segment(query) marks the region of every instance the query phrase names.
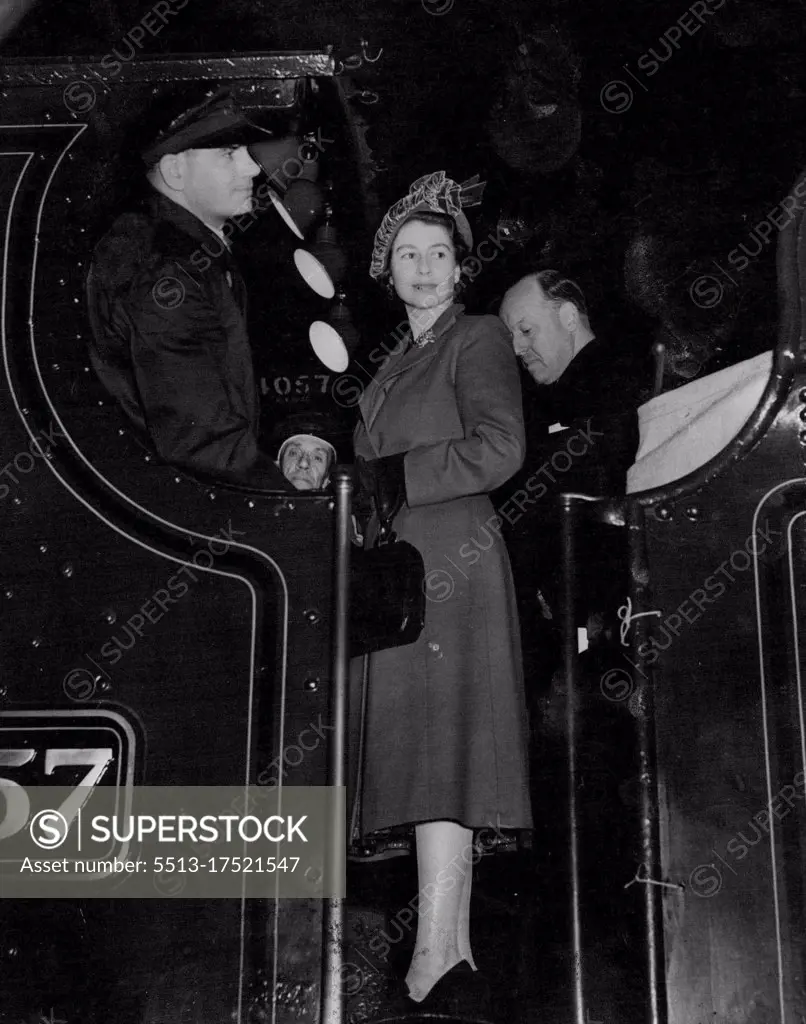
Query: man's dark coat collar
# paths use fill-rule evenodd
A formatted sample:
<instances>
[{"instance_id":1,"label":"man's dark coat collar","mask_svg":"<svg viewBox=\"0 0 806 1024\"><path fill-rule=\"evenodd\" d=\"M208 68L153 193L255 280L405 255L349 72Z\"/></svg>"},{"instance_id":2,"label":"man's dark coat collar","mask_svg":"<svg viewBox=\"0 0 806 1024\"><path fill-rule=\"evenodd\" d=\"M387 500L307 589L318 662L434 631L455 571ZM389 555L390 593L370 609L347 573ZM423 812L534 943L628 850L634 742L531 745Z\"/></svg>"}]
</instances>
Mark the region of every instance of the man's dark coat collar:
<instances>
[{"instance_id":1,"label":"man's dark coat collar","mask_svg":"<svg viewBox=\"0 0 806 1024\"><path fill-rule=\"evenodd\" d=\"M157 246L168 254L170 249L176 247L183 256L190 259L193 268L186 271L196 280L209 269L212 264L218 263L219 270L226 278L232 287L234 296L243 314L246 308L246 293L241 273L233 254L222 238L195 215L155 189L146 201L146 205L157 226Z\"/></svg>"},{"instance_id":2,"label":"man's dark coat collar","mask_svg":"<svg viewBox=\"0 0 806 1024\"><path fill-rule=\"evenodd\" d=\"M200 242L215 245L215 252L224 245L222 239L198 217L162 193L154 189L152 193L146 198L146 204L154 217L159 220L168 222L180 231Z\"/></svg>"}]
</instances>

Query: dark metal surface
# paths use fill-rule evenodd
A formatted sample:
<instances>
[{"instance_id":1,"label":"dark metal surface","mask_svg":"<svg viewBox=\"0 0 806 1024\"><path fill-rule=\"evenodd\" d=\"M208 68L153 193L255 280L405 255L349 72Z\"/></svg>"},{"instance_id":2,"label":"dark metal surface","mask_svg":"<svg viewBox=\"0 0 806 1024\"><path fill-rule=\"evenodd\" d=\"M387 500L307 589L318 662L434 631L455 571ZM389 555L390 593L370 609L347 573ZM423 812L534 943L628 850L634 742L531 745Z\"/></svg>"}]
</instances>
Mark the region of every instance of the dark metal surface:
<instances>
[{"instance_id":1,"label":"dark metal surface","mask_svg":"<svg viewBox=\"0 0 806 1024\"><path fill-rule=\"evenodd\" d=\"M630 669L619 668L619 680L635 721L638 764L638 868L633 884L643 892L646 1021L679 1024L706 1020L744 1024L801 1019L804 1013L804 882L806 749L803 721L801 614L806 437L806 316L806 234L802 207L778 236L779 327L772 374L760 402L736 437L707 464L669 485L628 497L625 520L629 541L629 602L619 609L621 645L628 645ZM566 617L572 612L580 590L569 581L577 573L590 580L598 567L577 565L573 530L591 531L593 522L619 522L612 501L565 496ZM581 658L575 653L571 618L566 618L565 649L570 727L578 742L583 719L574 716L572 695L579 687ZM572 838L579 827L580 800L568 807ZM569 773L574 777L574 742L569 743ZM792 189L803 190L803 174ZM600 677L603 688L613 669Z\"/></svg>"},{"instance_id":2,"label":"dark metal surface","mask_svg":"<svg viewBox=\"0 0 806 1024\"><path fill-rule=\"evenodd\" d=\"M133 84L154 83L170 83L193 80L292 79L333 75L336 65L328 49L314 52L254 53L244 55L212 54L202 56L175 56L136 60L116 59L114 52L101 57L76 57L48 60L32 63L19 59L5 60L0 70L0 85L7 87L46 86L61 86L76 79Z\"/></svg>"},{"instance_id":3,"label":"dark metal surface","mask_svg":"<svg viewBox=\"0 0 806 1024\"><path fill-rule=\"evenodd\" d=\"M650 587L637 609L659 611L636 648L654 678L660 791L659 819L662 836L662 879L671 887L664 890L670 1021L681 1022L702 1014L744 1022L795 1019L805 1008L797 980L802 970L802 807L777 804L783 820L777 825L770 806L784 786L792 786L801 762L802 726L799 722L798 619L786 590L798 591L801 544L786 543L787 530L803 510L803 483L784 481L799 474L797 442L785 414L752 454L697 495L698 519L671 505L667 520L648 519L646 537ZM752 549L755 530L760 554ZM744 834L757 850L739 840Z\"/></svg>"},{"instance_id":4,"label":"dark metal surface","mask_svg":"<svg viewBox=\"0 0 806 1024\"><path fill-rule=\"evenodd\" d=\"M344 677L344 544L349 530L349 491L342 495L339 514L329 496L277 495L203 483L157 462L132 434L91 374L86 360L83 279L93 238L75 189L95 151L86 124L48 124L42 114L61 97L58 89L35 100L15 93L0 131L0 206L6 213L3 224L0 417L3 673L0 697L0 748L34 750L34 770L48 748L97 747L99 730L114 739L119 785L325 784L332 731L331 680ZM83 1024L265 1020L317 1023L321 1018L325 911L322 900L183 901L173 878L163 878L156 901L3 901L0 905L1 1024L50 1016ZM332 1021L338 1020L338 995L332 980L339 961L331 959L325 969ZM331 577L338 528L341 572ZM342 640L334 653L330 639L334 621ZM3 775L30 784L16 769L4 768Z\"/></svg>"},{"instance_id":5,"label":"dark metal surface","mask_svg":"<svg viewBox=\"0 0 806 1024\"><path fill-rule=\"evenodd\" d=\"M632 518L646 516L641 538L646 554L634 563L633 611L647 615L635 621L630 640L637 670L653 682L659 790L658 796L668 1012L672 1024L701 1018L742 1023L797 1020L803 1013L804 820L802 806L803 731L799 620L803 549L799 524L804 510L804 351L805 235L802 208L778 238L779 331L772 375L761 401L735 439L705 466L668 486L632 497Z\"/></svg>"},{"instance_id":6,"label":"dark metal surface","mask_svg":"<svg viewBox=\"0 0 806 1024\"><path fill-rule=\"evenodd\" d=\"M564 756L567 784L563 823L567 839L568 860L563 878L569 897L571 959L567 1016L579 1024L605 1019L640 1020L655 1024L665 1019L658 1007L663 978L657 892L638 879L655 878L658 858L654 762L651 738L651 704L640 680L637 685L612 633L616 621L615 608L628 592L642 538L634 519L625 520L625 501L573 493L560 495L563 571L562 616L565 729ZM608 620L595 624L610 603L614 606ZM580 636L591 644L580 654ZM596 598L590 596L596 582Z\"/></svg>"},{"instance_id":7,"label":"dark metal surface","mask_svg":"<svg viewBox=\"0 0 806 1024\"><path fill-rule=\"evenodd\" d=\"M339 468L333 474L337 514L337 527L334 564L333 657L331 692L332 739L329 750L329 783L335 786L347 786L347 717L349 642L349 592L352 525L351 521L352 475L348 469ZM322 1024L341 1024L344 1019L344 955L346 920L346 900L329 899L325 905L322 998ZM347 848L347 819L339 818L331 822L332 845L343 850Z\"/></svg>"},{"instance_id":8,"label":"dark metal surface","mask_svg":"<svg viewBox=\"0 0 806 1024\"><path fill-rule=\"evenodd\" d=\"M636 727L639 768L640 856L636 877L642 891L646 949L645 968L648 1024L656 1024L667 1020L665 1001L665 975L663 953L661 903L658 883L660 875L660 847L658 825L658 772L654 725L655 719L654 692L650 676L634 665L640 678L630 677L636 684L631 696ZM629 596L636 608L645 607L644 592L648 576L644 532L644 510L631 502L628 509ZM636 647L647 630L647 616L636 620Z\"/></svg>"},{"instance_id":9,"label":"dark metal surface","mask_svg":"<svg viewBox=\"0 0 806 1024\"><path fill-rule=\"evenodd\" d=\"M583 977L580 878L580 826L577 807L578 774L577 767L578 723L579 704L577 670L577 609L576 574L569 570L576 565L574 509L574 495L561 495L563 564L568 570L563 575L562 614L563 644L563 658L565 677L565 692L568 787L567 801L570 885L569 889L573 955L573 1013L575 1024L583 1024L588 1018Z\"/></svg>"}]
</instances>

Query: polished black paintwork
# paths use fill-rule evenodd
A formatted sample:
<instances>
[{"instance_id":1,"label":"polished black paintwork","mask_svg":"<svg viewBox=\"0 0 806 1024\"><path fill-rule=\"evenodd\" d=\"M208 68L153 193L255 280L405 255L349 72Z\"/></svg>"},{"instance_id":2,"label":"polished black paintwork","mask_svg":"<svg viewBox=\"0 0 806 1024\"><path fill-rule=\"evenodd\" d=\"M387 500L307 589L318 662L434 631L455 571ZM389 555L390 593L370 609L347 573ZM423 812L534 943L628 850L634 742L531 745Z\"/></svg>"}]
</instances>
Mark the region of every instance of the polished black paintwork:
<instances>
[{"instance_id":1,"label":"polished black paintwork","mask_svg":"<svg viewBox=\"0 0 806 1024\"><path fill-rule=\"evenodd\" d=\"M6 469L2 504L3 670L0 721L7 747L35 748L38 765L43 722L50 745L91 744L93 731L112 720L120 736L121 784L208 785L269 781L303 729L317 727L322 740L286 762L285 784L323 784L327 779L333 669L331 634L336 513L333 497L265 494L201 482L158 463L129 429L88 369L82 285L92 238L77 193L90 182L98 138L59 112L60 88L15 91L1 131L0 204L5 211L1 462ZM246 1019L276 1012L302 1021L320 1019L324 906L321 901L183 902L167 879L165 898L154 901L3 901L2 1021L17 1021L48 1015L73 1022ZM308 61L249 62L249 76L327 72L327 61L313 53Z\"/></svg>"},{"instance_id":2,"label":"polished black paintwork","mask_svg":"<svg viewBox=\"0 0 806 1024\"><path fill-rule=\"evenodd\" d=\"M611 686L611 700L624 701L635 719L634 753L639 769L634 831L636 882L644 898L642 941L645 970L643 1020L677 1023L708 1020L752 1024L800 1019L803 1013L804 772L800 626L806 382L803 373L806 278L803 207L778 236L779 326L773 371L764 395L737 437L710 462L671 485L631 496L618 505L566 498L566 565L574 566L574 523L597 518L624 523L628 534L629 574L622 580L631 603L624 649L613 645L613 662L600 679L602 693ZM569 759L569 833L572 862L584 830L585 793L579 789L576 750L582 731L573 709L587 677L575 652L574 609L579 598L574 572L566 571L567 746ZM571 908L578 922L575 1020L593 1011L597 968L589 953L599 927L584 896L584 864L571 877ZM618 668L621 693L614 698L612 670ZM803 190L803 175L790 190Z\"/></svg>"}]
</instances>

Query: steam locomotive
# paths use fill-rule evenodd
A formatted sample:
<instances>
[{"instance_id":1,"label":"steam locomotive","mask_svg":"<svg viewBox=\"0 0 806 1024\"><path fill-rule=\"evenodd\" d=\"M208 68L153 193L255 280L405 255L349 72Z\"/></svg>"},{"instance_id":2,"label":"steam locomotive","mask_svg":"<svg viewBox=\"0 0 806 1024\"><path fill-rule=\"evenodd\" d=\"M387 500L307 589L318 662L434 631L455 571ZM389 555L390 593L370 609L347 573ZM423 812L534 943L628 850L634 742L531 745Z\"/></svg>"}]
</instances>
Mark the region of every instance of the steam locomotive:
<instances>
[{"instance_id":1,"label":"steam locomotive","mask_svg":"<svg viewBox=\"0 0 806 1024\"><path fill-rule=\"evenodd\" d=\"M334 494L272 494L199 480L156 461L121 420L87 364L84 284L96 225L109 213L105 188L121 169L104 155L117 150L117 126L177 78L227 84L301 136L320 125L333 140L330 201L355 205L367 226L377 219L370 157L358 111L328 52L117 63L8 63L4 66L0 204L5 211L0 336L2 346L0 512L2 516L3 672L0 681L0 787L5 803L0 839L8 839L12 803L31 788L102 786L124 801L134 786L256 785L281 762L284 786L342 785L348 643L349 475L338 474ZM680 480L621 499L562 498L565 573L561 757L548 774L563 806L551 852L564 928L556 963L559 993L549 1011L528 978L544 947L536 908L521 936L507 1019L748 1024L794 1023L804 1017L804 739L799 620L806 440L805 236L802 206L779 237L780 322L772 372L761 400L738 435L714 458ZM13 864L0 873L0 1021L131 1022L330 1022L383 1019L371 986L351 983L346 907L340 899L185 900L168 875L155 880L152 899L15 899ZM577 607L587 576L600 570L575 558L581 535L605 528L624 566L622 634L591 677L580 658ZM263 377L272 398L309 391L316 367L289 344ZM614 921L608 949L630 963L620 977L630 996L619 1002L602 944L602 921ZM322 308L298 306L298 333ZM690 612L697 589L714 598ZM721 592L706 583L720 571Z\"/></svg>"}]
</instances>

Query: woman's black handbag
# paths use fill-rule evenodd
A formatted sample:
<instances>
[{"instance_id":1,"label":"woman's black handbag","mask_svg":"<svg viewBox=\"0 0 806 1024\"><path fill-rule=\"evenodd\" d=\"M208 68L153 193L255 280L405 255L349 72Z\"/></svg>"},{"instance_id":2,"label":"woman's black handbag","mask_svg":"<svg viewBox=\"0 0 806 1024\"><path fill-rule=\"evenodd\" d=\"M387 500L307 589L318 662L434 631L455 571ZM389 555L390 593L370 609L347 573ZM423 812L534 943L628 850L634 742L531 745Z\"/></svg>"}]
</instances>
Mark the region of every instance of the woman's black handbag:
<instances>
[{"instance_id":1,"label":"woman's black handbag","mask_svg":"<svg viewBox=\"0 0 806 1024\"><path fill-rule=\"evenodd\" d=\"M418 639L423 628L425 615L424 564L420 552L408 542L396 540L392 534L389 540L368 550L353 547L351 552L350 613L350 656L357 656L412 643Z\"/></svg>"}]
</instances>

